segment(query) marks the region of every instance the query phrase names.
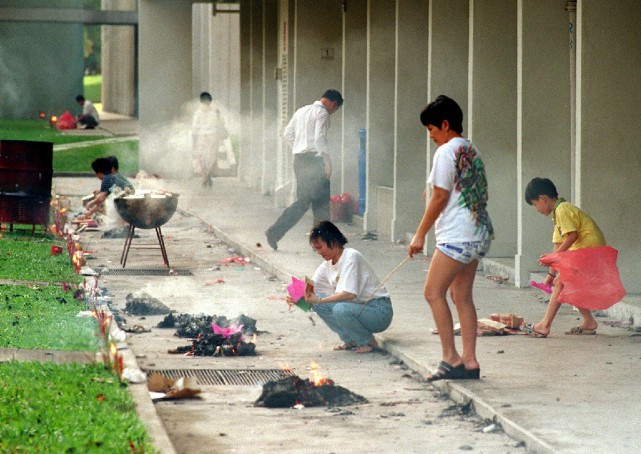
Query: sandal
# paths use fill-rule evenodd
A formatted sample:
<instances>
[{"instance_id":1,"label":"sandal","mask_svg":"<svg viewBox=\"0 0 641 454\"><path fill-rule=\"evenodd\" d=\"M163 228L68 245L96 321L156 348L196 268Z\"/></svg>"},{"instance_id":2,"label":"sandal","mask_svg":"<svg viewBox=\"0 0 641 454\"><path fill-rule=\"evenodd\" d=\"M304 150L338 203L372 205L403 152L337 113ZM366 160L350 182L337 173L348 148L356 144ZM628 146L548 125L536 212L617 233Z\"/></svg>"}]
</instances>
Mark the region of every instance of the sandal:
<instances>
[{"instance_id":1,"label":"sandal","mask_svg":"<svg viewBox=\"0 0 641 454\"><path fill-rule=\"evenodd\" d=\"M462 379L465 371L464 363L459 365L455 367L444 361L441 361L436 369L426 378L428 382L446 379Z\"/></svg>"},{"instance_id":2,"label":"sandal","mask_svg":"<svg viewBox=\"0 0 641 454\"><path fill-rule=\"evenodd\" d=\"M521 325L520 329L531 337L538 338L546 338L548 334L545 334L538 332L534 330L534 324L530 323L526 323L522 325Z\"/></svg>"},{"instance_id":3,"label":"sandal","mask_svg":"<svg viewBox=\"0 0 641 454\"><path fill-rule=\"evenodd\" d=\"M361 354L365 353L369 353L373 351L374 349L375 348L371 345L366 345L368 344L357 347L355 350L356 353L361 353Z\"/></svg>"},{"instance_id":4,"label":"sandal","mask_svg":"<svg viewBox=\"0 0 641 454\"><path fill-rule=\"evenodd\" d=\"M353 349L357 347L353 344L349 344L345 343L344 344L334 347L333 350L336 351L352 350Z\"/></svg>"},{"instance_id":5,"label":"sandal","mask_svg":"<svg viewBox=\"0 0 641 454\"><path fill-rule=\"evenodd\" d=\"M596 333L596 329L586 329L582 328L579 326L575 326L570 330L565 333L567 335L595 335Z\"/></svg>"}]
</instances>

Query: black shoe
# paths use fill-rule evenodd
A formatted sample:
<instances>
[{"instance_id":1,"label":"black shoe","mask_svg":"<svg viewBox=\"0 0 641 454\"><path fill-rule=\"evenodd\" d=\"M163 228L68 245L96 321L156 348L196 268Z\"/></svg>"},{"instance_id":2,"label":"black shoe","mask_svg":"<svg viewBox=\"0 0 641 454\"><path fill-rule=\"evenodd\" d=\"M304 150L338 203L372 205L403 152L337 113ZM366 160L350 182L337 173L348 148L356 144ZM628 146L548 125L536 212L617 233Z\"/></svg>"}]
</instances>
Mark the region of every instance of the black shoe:
<instances>
[{"instance_id":1,"label":"black shoe","mask_svg":"<svg viewBox=\"0 0 641 454\"><path fill-rule=\"evenodd\" d=\"M267 238L267 241L270 247L275 251L277 250L277 241L270 232L268 229L266 232L265 230L265 234Z\"/></svg>"}]
</instances>

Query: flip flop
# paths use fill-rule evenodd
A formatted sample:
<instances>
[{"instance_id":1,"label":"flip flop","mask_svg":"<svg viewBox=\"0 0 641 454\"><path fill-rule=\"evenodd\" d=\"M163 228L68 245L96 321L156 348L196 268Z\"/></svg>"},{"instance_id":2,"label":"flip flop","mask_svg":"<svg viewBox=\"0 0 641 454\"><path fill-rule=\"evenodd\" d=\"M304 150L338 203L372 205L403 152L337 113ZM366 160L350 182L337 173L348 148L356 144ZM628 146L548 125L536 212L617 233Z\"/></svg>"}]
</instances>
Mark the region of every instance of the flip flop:
<instances>
[{"instance_id":1,"label":"flip flop","mask_svg":"<svg viewBox=\"0 0 641 454\"><path fill-rule=\"evenodd\" d=\"M349 345L344 343L344 344L334 347L333 351L341 351L348 350L352 350L356 348L356 346L352 344Z\"/></svg>"},{"instance_id":2,"label":"flip flop","mask_svg":"<svg viewBox=\"0 0 641 454\"><path fill-rule=\"evenodd\" d=\"M565 333L567 335L595 335L596 333L596 329L584 329L579 326L576 326L570 330Z\"/></svg>"},{"instance_id":3,"label":"flip flop","mask_svg":"<svg viewBox=\"0 0 641 454\"><path fill-rule=\"evenodd\" d=\"M531 337L538 338L545 338L548 336L545 334L541 333L534 330L534 324L530 323L526 323L520 326L521 330L527 334Z\"/></svg>"}]
</instances>

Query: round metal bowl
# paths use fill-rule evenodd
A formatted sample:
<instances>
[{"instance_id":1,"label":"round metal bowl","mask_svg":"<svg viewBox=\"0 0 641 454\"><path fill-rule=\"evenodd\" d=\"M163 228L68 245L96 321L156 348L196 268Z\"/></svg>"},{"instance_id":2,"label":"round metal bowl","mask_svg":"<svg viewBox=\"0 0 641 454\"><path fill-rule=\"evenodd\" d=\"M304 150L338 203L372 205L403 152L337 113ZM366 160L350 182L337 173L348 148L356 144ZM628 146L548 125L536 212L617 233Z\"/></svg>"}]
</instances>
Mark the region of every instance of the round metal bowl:
<instances>
[{"instance_id":1,"label":"round metal bowl","mask_svg":"<svg viewBox=\"0 0 641 454\"><path fill-rule=\"evenodd\" d=\"M114 201L117 211L124 220L136 228L149 229L160 227L170 220L177 208L178 200L178 194L172 193L159 194L151 193L144 193L115 198Z\"/></svg>"}]
</instances>

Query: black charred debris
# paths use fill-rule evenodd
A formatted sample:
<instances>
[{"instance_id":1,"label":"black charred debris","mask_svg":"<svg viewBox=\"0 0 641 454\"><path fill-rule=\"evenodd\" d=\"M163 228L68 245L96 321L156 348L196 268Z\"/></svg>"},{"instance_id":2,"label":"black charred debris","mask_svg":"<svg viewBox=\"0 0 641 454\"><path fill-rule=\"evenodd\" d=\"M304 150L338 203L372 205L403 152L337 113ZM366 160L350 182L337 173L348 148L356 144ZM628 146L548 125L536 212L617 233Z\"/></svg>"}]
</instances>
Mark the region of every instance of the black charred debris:
<instances>
[{"instance_id":1,"label":"black charred debris","mask_svg":"<svg viewBox=\"0 0 641 454\"><path fill-rule=\"evenodd\" d=\"M361 404L369 402L364 397L354 393L341 386L335 385L332 380L325 379L322 384L318 385L308 379L302 379L297 376L291 376L275 381L270 381L264 384L262 393L255 403L256 406L275 408L288 408L299 404L306 407L325 406L334 407Z\"/></svg>"}]
</instances>

